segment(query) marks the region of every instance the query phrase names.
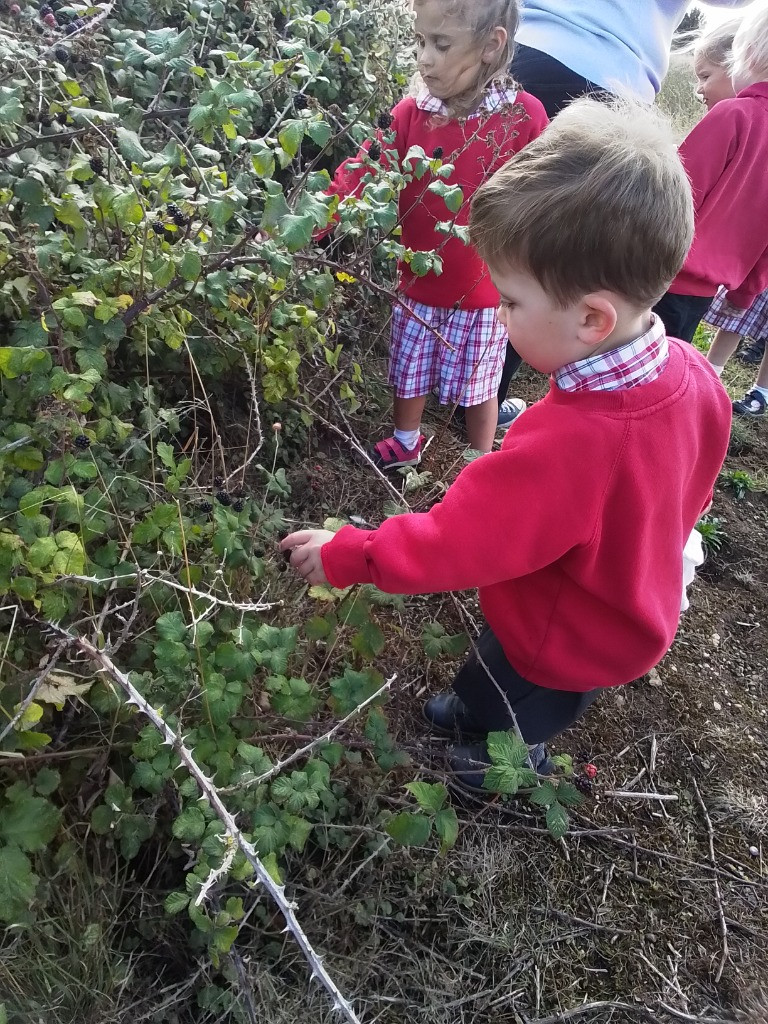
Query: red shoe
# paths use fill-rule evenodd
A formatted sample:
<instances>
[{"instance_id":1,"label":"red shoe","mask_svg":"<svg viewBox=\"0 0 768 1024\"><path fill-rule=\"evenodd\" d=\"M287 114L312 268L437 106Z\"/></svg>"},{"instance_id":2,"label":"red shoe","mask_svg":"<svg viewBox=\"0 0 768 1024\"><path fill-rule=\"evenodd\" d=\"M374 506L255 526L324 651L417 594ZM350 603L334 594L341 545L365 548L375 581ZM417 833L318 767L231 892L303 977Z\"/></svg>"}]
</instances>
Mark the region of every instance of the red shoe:
<instances>
[{"instance_id":1,"label":"red shoe","mask_svg":"<svg viewBox=\"0 0 768 1024\"><path fill-rule=\"evenodd\" d=\"M426 442L426 437L422 434L413 448L409 450L404 448L402 444L393 436L377 443L372 450L371 456L376 466L380 469L386 471L417 465L421 462L422 452Z\"/></svg>"}]
</instances>

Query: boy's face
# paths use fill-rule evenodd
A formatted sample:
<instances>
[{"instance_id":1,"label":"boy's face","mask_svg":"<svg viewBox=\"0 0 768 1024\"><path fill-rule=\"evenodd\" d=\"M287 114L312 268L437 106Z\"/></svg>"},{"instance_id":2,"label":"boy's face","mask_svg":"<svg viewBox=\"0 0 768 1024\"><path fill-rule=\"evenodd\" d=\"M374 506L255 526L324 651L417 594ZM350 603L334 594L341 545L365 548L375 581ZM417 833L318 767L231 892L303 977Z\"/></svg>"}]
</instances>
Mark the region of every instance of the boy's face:
<instances>
[{"instance_id":1,"label":"boy's face","mask_svg":"<svg viewBox=\"0 0 768 1024\"><path fill-rule=\"evenodd\" d=\"M475 87L484 58L483 50L476 44L470 27L454 14L446 13L445 0L417 0L415 25L419 71L430 93L438 99L447 100L460 95Z\"/></svg>"},{"instance_id":2,"label":"boy's face","mask_svg":"<svg viewBox=\"0 0 768 1024\"><path fill-rule=\"evenodd\" d=\"M584 358L588 353L579 336L582 314L581 304L577 303L563 308L554 301L534 277L525 271L506 267L490 267L490 275L501 297L498 316L508 333L510 343L526 363L543 373L550 374L568 363Z\"/></svg>"},{"instance_id":3,"label":"boy's face","mask_svg":"<svg viewBox=\"0 0 768 1024\"><path fill-rule=\"evenodd\" d=\"M706 106L709 111L719 102L724 99L732 98L735 94L729 71L724 67L698 55L695 60L695 70L697 82L696 95Z\"/></svg>"}]
</instances>

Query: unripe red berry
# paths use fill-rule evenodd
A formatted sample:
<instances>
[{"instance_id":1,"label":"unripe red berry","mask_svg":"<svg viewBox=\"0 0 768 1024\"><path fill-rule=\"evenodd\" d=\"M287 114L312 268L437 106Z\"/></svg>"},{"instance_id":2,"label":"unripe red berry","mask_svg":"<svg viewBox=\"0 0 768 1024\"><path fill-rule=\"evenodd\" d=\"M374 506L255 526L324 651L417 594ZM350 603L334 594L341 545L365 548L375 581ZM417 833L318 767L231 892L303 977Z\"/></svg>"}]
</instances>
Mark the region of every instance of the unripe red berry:
<instances>
[{"instance_id":1,"label":"unripe red berry","mask_svg":"<svg viewBox=\"0 0 768 1024\"><path fill-rule=\"evenodd\" d=\"M281 432L282 430L282 423L278 421L274 423L273 422L272 428L273 430L276 434Z\"/></svg>"}]
</instances>

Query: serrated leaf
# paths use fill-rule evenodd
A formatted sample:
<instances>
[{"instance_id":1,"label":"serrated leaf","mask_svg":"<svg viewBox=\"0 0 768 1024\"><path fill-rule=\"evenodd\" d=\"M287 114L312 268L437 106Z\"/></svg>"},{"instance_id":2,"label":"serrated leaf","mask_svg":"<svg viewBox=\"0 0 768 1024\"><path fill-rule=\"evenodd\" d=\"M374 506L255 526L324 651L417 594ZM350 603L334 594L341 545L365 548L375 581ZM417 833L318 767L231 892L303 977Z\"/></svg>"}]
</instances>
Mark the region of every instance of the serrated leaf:
<instances>
[{"instance_id":1,"label":"serrated leaf","mask_svg":"<svg viewBox=\"0 0 768 1024\"><path fill-rule=\"evenodd\" d=\"M553 784L549 781L545 781L531 792L528 798L531 803L537 806L549 807L558 800L557 792Z\"/></svg>"},{"instance_id":2,"label":"serrated leaf","mask_svg":"<svg viewBox=\"0 0 768 1024\"><path fill-rule=\"evenodd\" d=\"M483 787L486 791L498 793L507 796L512 796L516 794L520 785L520 776L518 770L508 765L493 765L484 772Z\"/></svg>"},{"instance_id":3,"label":"serrated leaf","mask_svg":"<svg viewBox=\"0 0 768 1024\"><path fill-rule=\"evenodd\" d=\"M408 847L423 846L428 841L431 829L430 819L424 815L411 812L403 811L390 820L386 826L386 832L400 845Z\"/></svg>"},{"instance_id":4,"label":"serrated leaf","mask_svg":"<svg viewBox=\"0 0 768 1024\"><path fill-rule=\"evenodd\" d=\"M302 215L288 214L281 219L275 235L283 242L290 252L295 252L305 247L311 240L315 225L313 218L306 214Z\"/></svg>"},{"instance_id":5,"label":"serrated leaf","mask_svg":"<svg viewBox=\"0 0 768 1024\"><path fill-rule=\"evenodd\" d=\"M288 120L284 124L278 135L278 139L283 150L288 156L292 158L296 156L300 145L304 137L306 124L305 120Z\"/></svg>"},{"instance_id":6,"label":"serrated leaf","mask_svg":"<svg viewBox=\"0 0 768 1024\"><path fill-rule=\"evenodd\" d=\"M368 621L363 624L357 634L352 638L351 645L365 660L373 660L383 649L385 645L385 638L382 630L374 621Z\"/></svg>"},{"instance_id":7,"label":"serrated leaf","mask_svg":"<svg viewBox=\"0 0 768 1024\"><path fill-rule=\"evenodd\" d=\"M10 845L0 849L0 920L13 924L28 911L34 898L39 879L32 871L30 859L15 845Z\"/></svg>"},{"instance_id":8,"label":"serrated leaf","mask_svg":"<svg viewBox=\"0 0 768 1024\"><path fill-rule=\"evenodd\" d=\"M202 269L202 263L201 258L197 252L193 250L188 250L184 255L179 265L179 272L181 277L187 281L194 281L201 275Z\"/></svg>"},{"instance_id":9,"label":"serrated leaf","mask_svg":"<svg viewBox=\"0 0 768 1024\"><path fill-rule=\"evenodd\" d=\"M568 815L564 807L560 804L556 802L547 809L546 818L546 823L551 835L558 840L562 838L567 833L569 825L569 820Z\"/></svg>"},{"instance_id":10,"label":"serrated leaf","mask_svg":"<svg viewBox=\"0 0 768 1024\"><path fill-rule=\"evenodd\" d=\"M196 807L186 807L175 820L172 827L172 833L176 838L186 842L200 842L205 832L205 818L201 810Z\"/></svg>"},{"instance_id":11,"label":"serrated leaf","mask_svg":"<svg viewBox=\"0 0 768 1024\"><path fill-rule=\"evenodd\" d=\"M486 743L492 764L517 769L524 766L528 763L528 747L518 736L511 732L491 732L488 737Z\"/></svg>"},{"instance_id":12,"label":"serrated leaf","mask_svg":"<svg viewBox=\"0 0 768 1024\"><path fill-rule=\"evenodd\" d=\"M119 126L115 131L119 152L129 161L140 165L149 158L149 154L144 148L137 134L129 129Z\"/></svg>"},{"instance_id":13,"label":"serrated leaf","mask_svg":"<svg viewBox=\"0 0 768 1024\"><path fill-rule=\"evenodd\" d=\"M175 915L186 909L190 902L190 896L186 893L177 891L168 894L164 902L164 910L170 915Z\"/></svg>"},{"instance_id":14,"label":"serrated leaf","mask_svg":"<svg viewBox=\"0 0 768 1024\"><path fill-rule=\"evenodd\" d=\"M448 797L448 790L442 783L431 784L417 781L407 784L406 788L414 797L422 810L432 814L437 814L444 806Z\"/></svg>"},{"instance_id":15,"label":"serrated leaf","mask_svg":"<svg viewBox=\"0 0 768 1024\"><path fill-rule=\"evenodd\" d=\"M187 636L187 627L181 612L172 612L166 613L158 618L155 625L158 636L163 640L180 642Z\"/></svg>"},{"instance_id":16,"label":"serrated leaf","mask_svg":"<svg viewBox=\"0 0 768 1024\"><path fill-rule=\"evenodd\" d=\"M583 803L584 797L574 784L563 779L561 779L557 787L557 801L567 807L578 806Z\"/></svg>"},{"instance_id":17,"label":"serrated leaf","mask_svg":"<svg viewBox=\"0 0 768 1024\"><path fill-rule=\"evenodd\" d=\"M60 774L57 770L47 767L43 767L38 772L34 780L34 786L36 791L42 796L50 796L58 788L60 781Z\"/></svg>"},{"instance_id":18,"label":"serrated leaf","mask_svg":"<svg viewBox=\"0 0 768 1024\"><path fill-rule=\"evenodd\" d=\"M41 797L28 797L22 800L8 804L0 810L0 838L17 846L27 852L36 852L44 848L54 837L60 824L61 814L55 806Z\"/></svg>"},{"instance_id":19,"label":"serrated leaf","mask_svg":"<svg viewBox=\"0 0 768 1024\"><path fill-rule=\"evenodd\" d=\"M459 829L458 817L455 810L449 806L439 811L435 817L434 822L435 831L441 840L441 853L444 853L455 845L458 837Z\"/></svg>"},{"instance_id":20,"label":"serrated leaf","mask_svg":"<svg viewBox=\"0 0 768 1024\"><path fill-rule=\"evenodd\" d=\"M51 672L37 690L36 699L43 704L52 704L59 710L63 709L65 703L68 698L81 698L89 692L95 681L94 679L80 683L72 676L62 672Z\"/></svg>"}]
</instances>

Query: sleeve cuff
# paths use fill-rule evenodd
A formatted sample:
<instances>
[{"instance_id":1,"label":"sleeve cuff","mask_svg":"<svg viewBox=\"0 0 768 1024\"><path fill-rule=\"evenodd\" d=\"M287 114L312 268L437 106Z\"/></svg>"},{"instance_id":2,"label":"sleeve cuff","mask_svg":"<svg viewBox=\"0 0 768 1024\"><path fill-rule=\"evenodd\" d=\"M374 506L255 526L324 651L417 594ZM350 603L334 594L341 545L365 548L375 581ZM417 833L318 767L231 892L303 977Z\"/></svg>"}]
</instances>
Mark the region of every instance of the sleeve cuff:
<instances>
[{"instance_id":1,"label":"sleeve cuff","mask_svg":"<svg viewBox=\"0 0 768 1024\"><path fill-rule=\"evenodd\" d=\"M363 550L371 531L361 530L351 526L344 526L332 540L321 548L321 558L326 577L331 585L338 589L344 589L355 584L372 582L371 572Z\"/></svg>"}]
</instances>

